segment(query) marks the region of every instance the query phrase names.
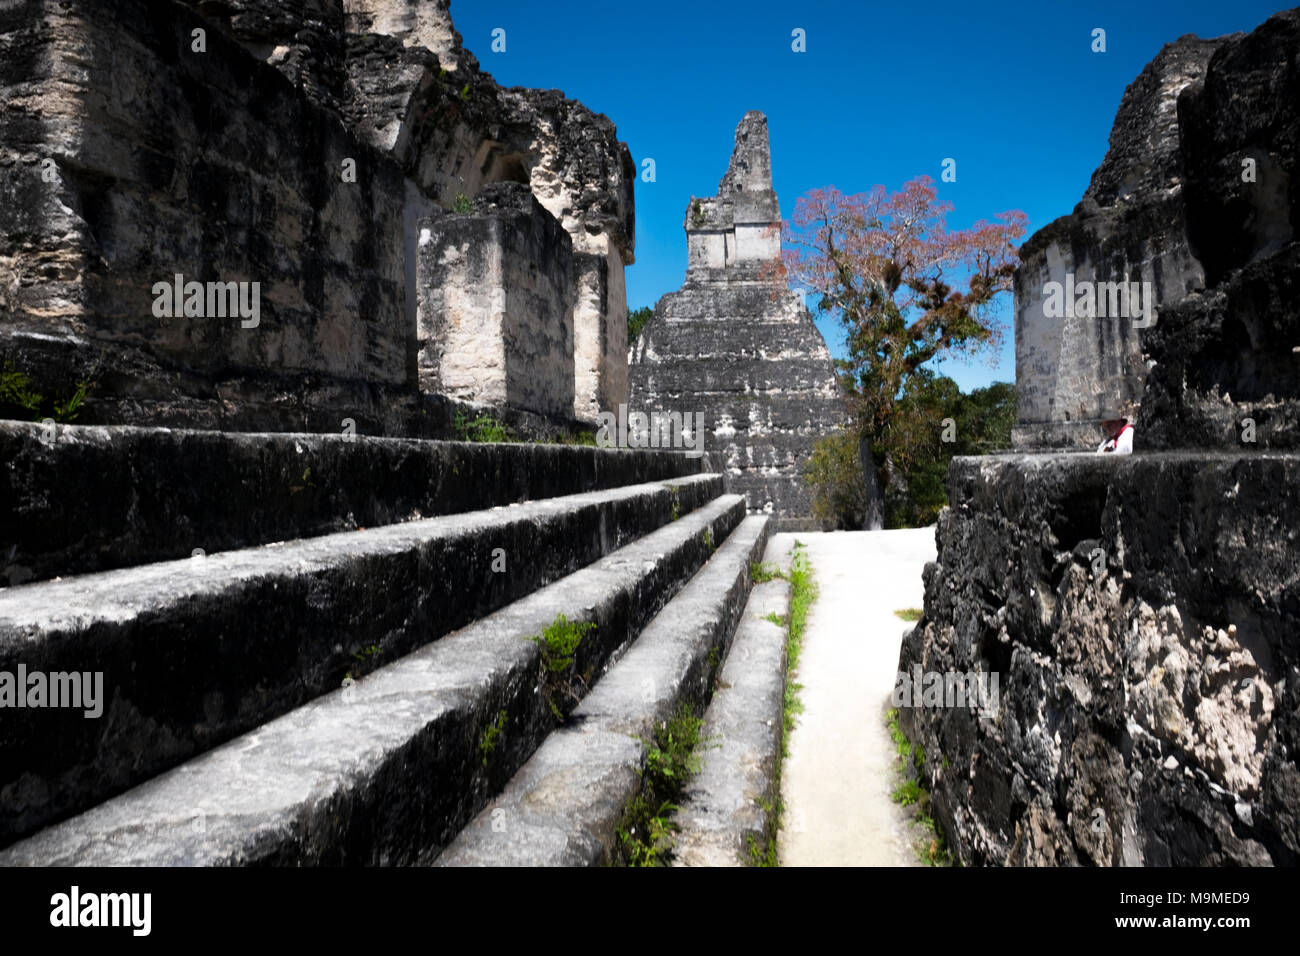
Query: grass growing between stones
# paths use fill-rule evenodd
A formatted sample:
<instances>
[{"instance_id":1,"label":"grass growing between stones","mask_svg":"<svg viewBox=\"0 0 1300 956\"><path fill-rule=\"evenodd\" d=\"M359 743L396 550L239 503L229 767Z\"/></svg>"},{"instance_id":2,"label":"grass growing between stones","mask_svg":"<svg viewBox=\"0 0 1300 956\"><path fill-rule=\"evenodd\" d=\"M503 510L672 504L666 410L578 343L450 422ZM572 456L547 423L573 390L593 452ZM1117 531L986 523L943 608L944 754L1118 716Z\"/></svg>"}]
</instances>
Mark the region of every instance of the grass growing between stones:
<instances>
[{"instance_id":1,"label":"grass growing between stones","mask_svg":"<svg viewBox=\"0 0 1300 956\"><path fill-rule=\"evenodd\" d=\"M788 580L791 585L789 616L784 617L771 612L765 619L786 629L786 660L780 740L774 776L774 800L760 800L759 805L766 815L767 829L761 841L751 834L747 838L748 861L752 866L779 866L776 852L778 831L783 827L784 804L780 797L782 765L789 752L788 743L796 715L804 710L799 696L802 686L794 680L802 650L808 612L817 597L817 588L804 544L796 539L789 573L772 564L755 564L750 569L755 583L779 577Z\"/></svg>"},{"instance_id":2,"label":"grass growing between stones","mask_svg":"<svg viewBox=\"0 0 1300 956\"><path fill-rule=\"evenodd\" d=\"M958 866L947 846L946 836L939 825L930 814L930 795L923 783L925 753L920 744L913 745L902 731L898 709L890 709L886 714L886 724L894 744L903 780L892 792L892 799L902 807L910 808L914 826L920 828L919 839L915 839L913 848L921 862L931 866Z\"/></svg>"},{"instance_id":3,"label":"grass growing between stones","mask_svg":"<svg viewBox=\"0 0 1300 956\"><path fill-rule=\"evenodd\" d=\"M507 719L507 712L504 708L498 711L497 719L485 728L479 743L479 748L484 768L488 765L489 759L504 731Z\"/></svg>"},{"instance_id":4,"label":"grass growing between stones","mask_svg":"<svg viewBox=\"0 0 1300 956\"><path fill-rule=\"evenodd\" d=\"M463 411L457 410L454 415L453 424L457 440L469 442L511 442L515 440L509 429L497 419L487 415L480 415L472 419Z\"/></svg>"},{"instance_id":5,"label":"grass growing between stones","mask_svg":"<svg viewBox=\"0 0 1300 956\"><path fill-rule=\"evenodd\" d=\"M576 685L580 683L585 691L587 681L576 673L576 653L585 635L596 628L595 622L570 622L564 614L557 614L555 620L540 634L526 638L538 644L541 655L543 679L543 692L549 708L557 720L564 720L563 704L580 700Z\"/></svg>"},{"instance_id":6,"label":"grass growing between stones","mask_svg":"<svg viewBox=\"0 0 1300 956\"><path fill-rule=\"evenodd\" d=\"M642 772L641 789L628 804L616 832L620 862L627 866L667 866L673 858L673 836L679 829L673 818L690 777L700 770L700 759L696 752L701 743L700 732L703 720L684 702L671 720L660 723L648 744L647 762Z\"/></svg>"},{"instance_id":7,"label":"grass growing between stones","mask_svg":"<svg viewBox=\"0 0 1300 956\"><path fill-rule=\"evenodd\" d=\"M923 609L917 608L906 608L902 609L898 609L893 612L896 616L905 621L910 622L918 621L923 616Z\"/></svg>"}]
</instances>

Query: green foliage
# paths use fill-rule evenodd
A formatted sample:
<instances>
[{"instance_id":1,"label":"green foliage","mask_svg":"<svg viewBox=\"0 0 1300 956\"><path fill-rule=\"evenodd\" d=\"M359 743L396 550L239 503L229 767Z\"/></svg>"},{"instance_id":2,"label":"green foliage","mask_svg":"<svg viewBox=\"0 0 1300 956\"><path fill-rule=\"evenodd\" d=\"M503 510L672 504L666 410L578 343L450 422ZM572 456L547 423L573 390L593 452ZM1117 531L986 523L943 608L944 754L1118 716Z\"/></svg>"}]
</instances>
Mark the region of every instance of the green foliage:
<instances>
[{"instance_id":1,"label":"green foliage","mask_svg":"<svg viewBox=\"0 0 1300 956\"><path fill-rule=\"evenodd\" d=\"M637 309L628 311L627 326L627 340L629 347L633 345L653 315L653 309L649 307L642 307Z\"/></svg>"},{"instance_id":2,"label":"green foliage","mask_svg":"<svg viewBox=\"0 0 1300 956\"><path fill-rule=\"evenodd\" d=\"M945 478L952 456L985 454L1008 448L1016 411L1014 384L998 383L963 395L953 380L922 368L909 375L887 421L880 425L867 448L883 486L885 528L922 527L934 523L947 500ZM858 431L849 428L819 440L804 468L804 478L811 491L814 516L830 527L849 530L863 527L869 502L868 483L864 475Z\"/></svg>"},{"instance_id":3,"label":"green foliage","mask_svg":"<svg viewBox=\"0 0 1300 956\"><path fill-rule=\"evenodd\" d=\"M676 522L679 518L681 513L681 508L679 488L675 485L669 484L663 486L669 490L671 498L671 520Z\"/></svg>"},{"instance_id":4,"label":"green foliage","mask_svg":"<svg viewBox=\"0 0 1300 956\"><path fill-rule=\"evenodd\" d=\"M576 673L576 655L584 636L596 628L595 622L570 622L564 614L557 614L555 620L542 633L526 638L538 644L541 656L543 676L543 692L549 708L558 721L564 717L564 705L578 701L577 685L581 684L585 689L586 681Z\"/></svg>"},{"instance_id":5,"label":"green foliage","mask_svg":"<svg viewBox=\"0 0 1300 956\"><path fill-rule=\"evenodd\" d=\"M54 393L45 395L38 391L31 379L25 372L14 368L11 363L6 362L0 372L0 418L40 421L48 417L59 423L66 424L74 422L92 386L92 382L84 381L76 383L71 393Z\"/></svg>"},{"instance_id":6,"label":"green foliage","mask_svg":"<svg viewBox=\"0 0 1300 956\"><path fill-rule=\"evenodd\" d=\"M0 411L4 410L5 406L26 413L24 417L30 416L37 417L43 398L33 389L30 377L6 363L0 374Z\"/></svg>"},{"instance_id":7,"label":"green foliage","mask_svg":"<svg viewBox=\"0 0 1300 956\"><path fill-rule=\"evenodd\" d=\"M696 199L692 205L692 224L698 228L706 224L707 217L703 210L700 200Z\"/></svg>"},{"instance_id":8,"label":"green foliage","mask_svg":"<svg viewBox=\"0 0 1300 956\"><path fill-rule=\"evenodd\" d=\"M570 446L598 447L595 431L585 431L563 435L547 442L536 442L540 444L556 444Z\"/></svg>"},{"instance_id":9,"label":"green foliage","mask_svg":"<svg viewBox=\"0 0 1300 956\"><path fill-rule=\"evenodd\" d=\"M479 415L471 420L464 411L458 410L454 414L453 425L457 440L472 442L512 442L514 438L508 429L500 422L488 415Z\"/></svg>"},{"instance_id":10,"label":"green foliage","mask_svg":"<svg viewBox=\"0 0 1300 956\"><path fill-rule=\"evenodd\" d=\"M914 807L915 821L927 833L916 850L921 861L932 866L954 866L955 862L946 844L945 834L929 814L930 796L924 785L925 750L921 745L909 742L901 729L898 709L891 709L886 714L886 721L903 773L903 781L892 791L891 798L902 807ZM943 767L948 768L946 755L943 760Z\"/></svg>"},{"instance_id":11,"label":"green foliage","mask_svg":"<svg viewBox=\"0 0 1300 956\"><path fill-rule=\"evenodd\" d=\"M799 693L803 686L795 681L804 638L808 611L816 598L817 590L807 556L805 544L796 540L792 555L790 572L785 573L771 564L751 565L751 576L755 582L781 577L791 583L790 612L786 617L771 612L764 618L786 629L786 663L779 751L773 782L774 793L780 795L783 760L788 756L788 742L795 718L804 709ZM759 800L759 805L766 813L766 829L761 841L751 835L747 837L747 858L743 861L755 866L777 866L777 836L782 824L784 806L778 795L775 801Z\"/></svg>"},{"instance_id":12,"label":"green foliage","mask_svg":"<svg viewBox=\"0 0 1300 956\"><path fill-rule=\"evenodd\" d=\"M963 395L952 380L921 368L910 377L888 425L882 428L871 450L887 479L885 527L919 527L932 524L947 501L945 481L950 459L955 456L978 455L1008 448L1016 411L1015 388L1010 383L998 383Z\"/></svg>"},{"instance_id":13,"label":"green foliage","mask_svg":"<svg viewBox=\"0 0 1300 956\"><path fill-rule=\"evenodd\" d=\"M696 752L701 743L700 734L702 721L684 702L671 720L659 724L649 742L640 791L629 802L616 832L622 863L631 866L664 866L671 861L673 853L673 834L679 829L672 819L690 776L698 772L700 762Z\"/></svg>"},{"instance_id":14,"label":"green foliage","mask_svg":"<svg viewBox=\"0 0 1300 956\"><path fill-rule=\"evenodd\" d=\"M869 501L869 492L860 457L860 443L856 432L851 429L843 429L816 442L809 458L804 464L803 476L812 493L812 515L826 526L836 530L861 530L865 525Z\"/></svg>"},{"instance_id":15,"label":"green foliage","mask_svg":"<svg viewBox=\"0 0 1300 956\"><path fill-rule=\"evenodd\" d=\"M786 648L786 661L787 679L784 693L782 749L785 754L786 739L793 728L794 716L802 712L804 708L799 695L802 685L792 681L792 675L796 674L802 650L808 612L817 595L817 587L813 577L805 546L796 542L793 554L789 579L791 583L790 609Z\"/></svg>"},{"instance_id":16,"label":"green foliage","mask_svg":"<svg viewBox=\"0 0 1300 956\"><path fill-rule=\"evenodd\" d=\"M917 608L896 609L893 613L902 620L909 622L914 622L919 620L923 615L923 609Z\"/></svg>"},{"instance_id":17,"label":"green foliage","mask_svg":"<svg viewBox=\"0 0 1300 956\"><path fill-rule=\"evenodd\" d=\"M60 423L69 423L74 421L82 404L87 396L90 384L86 382L78 382L71 396L61 401L55 400L54 405L54 419Z\"/></svg>"},{"instance_id":18,"label":"green foliage","mask_svg":"<svg viewBox=\"0 0 1300 956\"><path fill-rule=\"evenodd\" d=\"M893 791L892 796L893 800L903 806L908 806L918 803L923 793L919 783L913 779L909 779Z\"/></svg>"},{"instance_id":19,"label":"green foliage","mask_svg":"<svg viewBox=\"0 0 1300 956\"><path fill-rule=\"evenodd\" d=\"M472 212L473 208L473 200L463 192L458 192L451 205L451 212L458 214L468 214Z\"/></svg>"},{"instance_id":20,"label":"green foliage","mask_svg":"<svg viewBox=\"0 0 1300 956\"><path fill-rule=\"evenodd\" d=\"M504 708L498 711L497 719L485 728L479 744L479 748L484 768L488 765L489 759L504 731L507 719L507 712Z\"/></svg>"}]
</instances>

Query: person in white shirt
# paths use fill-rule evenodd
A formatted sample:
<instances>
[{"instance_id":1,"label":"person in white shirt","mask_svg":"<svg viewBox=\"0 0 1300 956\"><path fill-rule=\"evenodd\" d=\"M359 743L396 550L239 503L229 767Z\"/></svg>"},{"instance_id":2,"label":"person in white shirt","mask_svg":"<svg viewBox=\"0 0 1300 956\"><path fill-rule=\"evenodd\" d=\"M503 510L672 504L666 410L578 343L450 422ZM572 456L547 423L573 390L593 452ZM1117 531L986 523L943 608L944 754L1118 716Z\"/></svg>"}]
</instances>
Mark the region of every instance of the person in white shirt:
<instances>
[{"instance_id":1,"label":"person in white shirt","mask_svg":"<svg viewBox=\"0 0 1300 956\"><path fill-rule=\"evenodd\" d=\"M1098 453L1132 454L1134 429L1124 417L1104 420L1103 427L1109 437L1098 447Z\"/></svg>"}]
</instances>

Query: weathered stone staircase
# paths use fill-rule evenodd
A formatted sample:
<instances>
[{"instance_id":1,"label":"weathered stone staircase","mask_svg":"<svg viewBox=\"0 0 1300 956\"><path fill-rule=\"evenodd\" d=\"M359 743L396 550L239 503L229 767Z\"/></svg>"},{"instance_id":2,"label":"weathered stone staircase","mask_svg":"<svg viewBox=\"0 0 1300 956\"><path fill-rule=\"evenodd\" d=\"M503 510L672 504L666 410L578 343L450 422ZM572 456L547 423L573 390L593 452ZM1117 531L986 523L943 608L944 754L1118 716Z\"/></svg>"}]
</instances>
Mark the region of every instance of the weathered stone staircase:
<instances>
[{"instance_id":1,"label":"weathered stone staircase","mask_svg":"<svg viewBox=\"0 0 1300 956\"><path fill-rule=\"evenodd\" d=\"M102 716L36 706L0 711L0 865L591 864L615 858L615 825L637 786L652 728L686 703L702 713L727 659L734 633L750 631L751 564L765 556L767 517L746 517L744 499L681 453L516 444L483 444L296 434L242 434L117 427L44 427L0 422L0 512L8 588L0 589L0 672L103 672ZM573 655L581 689L554 717L538 636L559 617L595 624ZM763 827L744 806L714 812L711 842L738 850L711 860L738 863L743 834ZM757 719L780 725L780 698L768 679ZM779 682L783 671L769 641L762 663ZM776 746L771 733L737 741L741 747ZM762 612L783 599L764 585Z\"/></svg>"}]
</instances>

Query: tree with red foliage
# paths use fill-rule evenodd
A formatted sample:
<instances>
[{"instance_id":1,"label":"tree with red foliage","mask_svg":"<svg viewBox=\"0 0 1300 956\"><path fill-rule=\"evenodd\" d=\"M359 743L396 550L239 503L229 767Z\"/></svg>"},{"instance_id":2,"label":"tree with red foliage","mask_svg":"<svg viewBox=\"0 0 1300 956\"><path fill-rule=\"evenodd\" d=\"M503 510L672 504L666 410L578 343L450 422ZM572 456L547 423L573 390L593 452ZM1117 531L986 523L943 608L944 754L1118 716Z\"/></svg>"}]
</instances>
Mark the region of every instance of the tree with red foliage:
<instances>
[{"instance_id":1,"label":"tree with red foliage","mask_svg":"<svg viewBox=\"0 0 1300 956\"><path fill-rule=\"evenodd\" d=\"M953 204L939 201L930 177L923 176L907 182L901 191L888 194L882 185L866 193L847 196L832 187L812 191L798 200L792 223L785 227L783 258L777 267L784 277L820 296L818 312L838 315L847 330L847 359L837 360L843 384L854 401L859 434L875 462L864 459L864 468L881 465L889 482L893 458L895 412L911 378L930 360L942 355L973 354L998 346L1002 333L991 312L996 295L1012 290L1012 277L1018 261L1016 242L1024 234L1028 216L1018 211L999 213L992 224L982 219L967 230L950 231L945 220Z\"/></svg>"}]
</instances>

